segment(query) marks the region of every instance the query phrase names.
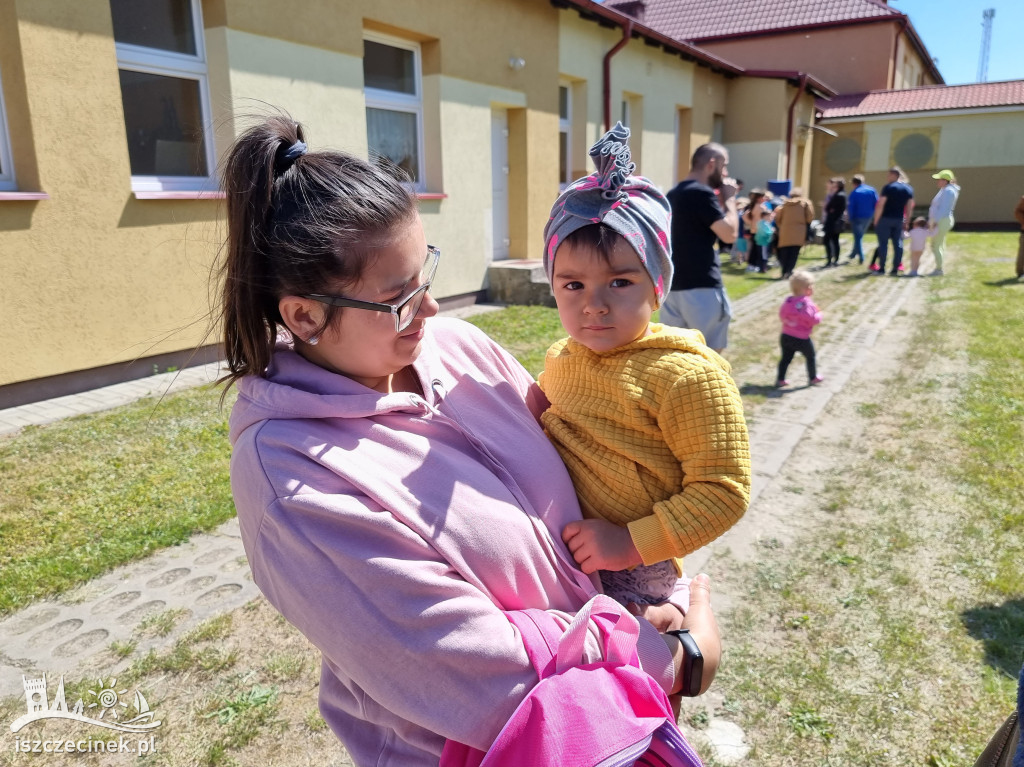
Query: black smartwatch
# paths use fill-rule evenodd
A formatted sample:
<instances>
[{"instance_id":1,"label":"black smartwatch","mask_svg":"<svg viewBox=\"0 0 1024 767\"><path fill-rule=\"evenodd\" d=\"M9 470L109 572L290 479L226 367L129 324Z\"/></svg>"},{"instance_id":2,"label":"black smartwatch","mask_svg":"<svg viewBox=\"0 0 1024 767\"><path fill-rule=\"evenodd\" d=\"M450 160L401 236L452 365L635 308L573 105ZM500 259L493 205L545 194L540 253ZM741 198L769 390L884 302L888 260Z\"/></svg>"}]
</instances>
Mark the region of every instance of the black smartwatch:
<instances>
[{"instance_id":1,"label":"black smartwatch","mask_svg":"<svg viewBox=\"0 0 1024 767\"><path fill-rule=\"evenodd\" d=\"M699 695L702 683L704 660L700 649L687 628L682 630L670 630L664 633L674 635L679 640L683 647L684 655L682 666L682 686L681 695L688 697L694 697Z\"/></svg>"}]
</instances>

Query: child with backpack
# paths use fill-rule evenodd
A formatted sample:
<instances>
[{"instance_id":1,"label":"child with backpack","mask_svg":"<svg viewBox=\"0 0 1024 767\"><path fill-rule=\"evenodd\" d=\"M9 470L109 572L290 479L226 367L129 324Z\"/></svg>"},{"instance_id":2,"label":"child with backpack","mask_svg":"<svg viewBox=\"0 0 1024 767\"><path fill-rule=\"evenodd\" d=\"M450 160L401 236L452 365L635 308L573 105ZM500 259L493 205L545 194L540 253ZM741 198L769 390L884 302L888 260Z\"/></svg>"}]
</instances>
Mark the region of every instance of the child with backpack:
<instances>
[{"instance_id":1,"label":"child with backpack","mask_svg":"<svg viewBox=\"0 0 1024 767\"><path fill-rule=\"evenodd\" d=\"M569 470L585 519L565 525L562 536L584 573L599 572L605 592L623 604L652 605L666 601L683 570L679 558L718 538L744 514L749 501L751 474L748 438L741 400L727 362L706 345L700 332L650 322L671 283L670 206L664 195L648 179L634 175L627 142L630 131L618 124L589 150L598 171L571 184L557 199L545 230L545 264L563 326L570 335L549 348L539 383L551 404L541 421Z\"/></svg>"},{"instance_id":2,"label":"child with backpack","mask_svg":"<svg viewBox=\"0 0 1024 767\"><path fill-rule=\"evenodd\" d=\"M785 377L789 366L797 352L802 353L805 358L809 383L814 386L825 380L817 375L815 349L810 336L814 327L821 322L821 312L812 300L814 276L806 270L797 270L792 273L790 280L791 295L785 299L779 313L783 326L780 342L782 349L782 356L779 364L776 385L779 389L790 385Z\"/></svg>"}]
</instances>

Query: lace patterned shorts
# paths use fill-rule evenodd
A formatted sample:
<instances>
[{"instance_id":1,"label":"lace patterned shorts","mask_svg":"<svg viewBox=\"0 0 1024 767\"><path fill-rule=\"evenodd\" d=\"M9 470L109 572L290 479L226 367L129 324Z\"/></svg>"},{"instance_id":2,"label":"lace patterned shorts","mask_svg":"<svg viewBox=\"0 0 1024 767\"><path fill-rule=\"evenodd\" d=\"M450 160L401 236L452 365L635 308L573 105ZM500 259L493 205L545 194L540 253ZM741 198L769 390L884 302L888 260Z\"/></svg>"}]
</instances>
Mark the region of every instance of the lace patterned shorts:
<instances>
[{"instance_id":1,"label":"lace patterned shorts","mask_svg":"<svg viewBox=\"0 0 1024 767\"><path fill-rule=\"evenodd\" d=\"M640 565L631 570L617 571L599 571L601 582L605 593L624 605L633 602L639 605L645 604L649 605L663 602L672 594L679 577L672 559L649 566Z\"/></svg>"}]
</instances>

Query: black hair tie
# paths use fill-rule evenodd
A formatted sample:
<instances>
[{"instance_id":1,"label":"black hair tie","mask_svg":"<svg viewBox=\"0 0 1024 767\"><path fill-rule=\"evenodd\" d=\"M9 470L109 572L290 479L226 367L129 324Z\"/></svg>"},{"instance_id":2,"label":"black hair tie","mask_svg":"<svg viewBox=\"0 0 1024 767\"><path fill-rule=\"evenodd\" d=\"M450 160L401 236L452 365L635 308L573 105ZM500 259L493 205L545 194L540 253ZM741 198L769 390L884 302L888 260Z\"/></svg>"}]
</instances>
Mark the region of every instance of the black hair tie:
<instances>
[{"instance_id":1,"label":"black hair tie","mask_svg":"<svg viewBox=\"0 0 1024 767\"><path fill-rule=\"evenodd\" d=\"M279 172L283 173L289 169L294 163L297 158L307 153L307 144L301 141L296 141L284 151L278 164Z\"/></svg>"}]
</instances>

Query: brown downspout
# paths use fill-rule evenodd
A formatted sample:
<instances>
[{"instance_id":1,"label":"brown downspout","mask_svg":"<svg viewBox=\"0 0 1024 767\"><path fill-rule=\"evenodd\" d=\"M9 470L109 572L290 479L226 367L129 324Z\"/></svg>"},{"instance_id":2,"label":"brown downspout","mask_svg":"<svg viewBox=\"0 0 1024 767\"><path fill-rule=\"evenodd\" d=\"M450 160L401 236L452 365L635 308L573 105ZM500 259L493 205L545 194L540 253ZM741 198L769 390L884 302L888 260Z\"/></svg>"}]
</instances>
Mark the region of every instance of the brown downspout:
<instances>
[{"instance_id":1,"label":"brown downspout","mask_svg":"<svg viewBox=\"0 0 1024 767\"><path fill-rule=\"evenodd\" d=\"M909 21L909 16L903 15L901 21L897 27L895 36L892 60L892 68L889 86L890 91L895 88L895 76L899 63L897 59L899 43L901 35L906 32Z\"/></svg>"},{"instance_id":2,"label":"brown downspout","mask_svg":"<svg viewBox=\"0 0 1024 767\"><path fill-rule=\"evenodd\" d=\"M808 75L801 72L797 92L789 107L787 119L787 129L786 134L787 138L786 155L786 179L790 179L791 167L791 155L793 143L793 133L795 120L794 115L796 106L805 89Z\"/></svg>"},{"instance_id":3,"label":"brown downspout","mask_svg":"<svg viewBox=\"0 0 1024 767\"><path fill-rule=\"evenodd\" d=\"M610 62L612 57L627 44L630 39L633 28L633 20L627 19L623 27L623 33L622 38L618 41L614 47L607 52L603 59L603 95L604 121L605 131L610 130L611 109L610 100L611 93L610 82Z\"/></svg>"}]
</instances>

